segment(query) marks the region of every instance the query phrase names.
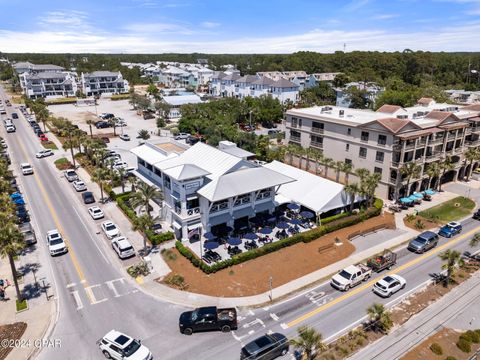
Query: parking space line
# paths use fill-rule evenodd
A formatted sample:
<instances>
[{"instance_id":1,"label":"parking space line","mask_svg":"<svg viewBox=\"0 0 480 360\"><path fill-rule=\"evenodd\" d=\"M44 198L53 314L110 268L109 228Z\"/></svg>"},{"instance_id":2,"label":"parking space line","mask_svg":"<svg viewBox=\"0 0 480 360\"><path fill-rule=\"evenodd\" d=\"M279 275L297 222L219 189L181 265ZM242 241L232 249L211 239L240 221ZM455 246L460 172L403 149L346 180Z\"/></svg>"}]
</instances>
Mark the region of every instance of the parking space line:
<instances>
[{"instance_id":1,"label":"parking space line","mask_svg":"<svg viewBox=\"0 0 480 360\"><path fill-rule=\"evenodd\" d=\"M77 308L75 309L79 310L83 308L83 304L79 295L78 291L76 289L75 291L71 291L71 293L74 299L77 306Z\"/></svg>"}]
</instances>

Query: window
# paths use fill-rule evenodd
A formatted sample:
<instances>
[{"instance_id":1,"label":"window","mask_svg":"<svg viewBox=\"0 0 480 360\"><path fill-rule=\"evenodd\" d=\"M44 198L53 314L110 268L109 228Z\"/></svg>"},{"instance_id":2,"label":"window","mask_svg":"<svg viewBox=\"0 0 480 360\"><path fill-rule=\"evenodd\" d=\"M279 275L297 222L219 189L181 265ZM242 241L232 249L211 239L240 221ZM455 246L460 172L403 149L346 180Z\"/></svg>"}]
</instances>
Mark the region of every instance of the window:
<instances>
[{"instance_id":1,"label":"window","mask_svg":"<svg viewBox=\"0 0 480 360\"><path fill-rule=\"evenodd\" d=\"M361 134L361 141L367 142L369 139L369 133L364 131L362 131Z\"/></svg>"},{"instance_id":2,"label":"window","mask_svg":"<svg viewBox=\"0 0 480 360\"><path fill-rule=\"evenodd\" d=\"M385 135L378 135L378 145L386 145L387 136Z\"/></svg>"},{"instance_id":3,"label":"window","mask_svg":"<svg viewBox=\"0 0 480 360\"><path fill-rule=\"evenodd\" d=\"M374 173L377 173L382 174L382 168L376 167L374 167Z\"/></svg>"},{"instance_id":4,"label":"window","mask_svg":"<svg viewBox=\"0 0 480 360\"><path fill-rule=\"evenodd\" d=\"M345 160L346 165L347 164L352 164L352 160L347 158Z\"/></svg>"},{"instance_id":5,"label":"window","mask_svg":"<svg viewBox=\"0 0 480 360\"><path fill-rule=\"evenodd\" d=\"M315 147L323 148L323 137L319 136L311 135L310 137L311 143L310 141L310 146Z\"/></svg>"},{"instance_id":6,"label":"window","mask_svg":"<svg viewBox=\"0 0 480 360\"><path fill-rule=\"evenodd\" d=\"M138 162L138 164L144 167L145 167L145 162L141 159L139 157Z\"/></svg>"},{"instance_id":7,"label":"window","mask_svg":"<svg viewBox=\"0 0 480 360\"><path fill-rule=\"evenodd\" d=\"M359 157L362 158L366 158L367 154L367 148L361 147L360 146L359 153Z\"/></svg>"},{"instance_id":8,"label":"window","mask_svg":"<svg viewBox=\"0 0 480 360\"><path fill-rule=\"evenodd\" d=\"M171 181L170 177L165 175L163 183L166 188L171 189Z\"/></svg>"},{"instance_id":9,"label":"window","mask_svg":"<svg viewBox=\"0 0 480 360\"><path fill-rule=\"evenodd\" d=\"M351 135L351 128L347 128L347 135Z\"/></svg>"},{"instance_id":10,"label":"window","mask_svg":"<svg viewBox=\"0 0 480 360\"><path fill-rule=\"evenodd\" d=\"M298 131L291 131L290 136L290 140L300 142L301 140L301 133Z\"/></svg>"},{"instance_id":11,"label":"window","mask_svg":"<svg viewBox=\"0 0 480 360\"><path fill-rule=\"evenodd\" d=\"M302 125L302 119L299 119L295 117L292 117L291 120L291 127L295 128L303 126Z\"/></svg>"},{"instance_id":12,"label":"window","mask_svg":"<svg viewBox=\"0 0 480 360\"><path fill-rule=\"evenodd\" d=\"M244 195L239 195L236 200L235 199L234 206L244 205L242 204L250 203L250 194L242 194Z\"/></svg>"},{"instance_id":13,"label":"window","mask_svg":"<svg viewBox=\"0 0 480 360\"><path fill-rule=\"evenodd\" d=\"M384 158L384 152L377 151L376 154L376 161L378 162L382 162L383 164Z\"/></svg>"},{"instance_id":14,"label":"window","mask_svg":"<svg viewBox=\"0 0 480 360\"><path fill-rule=\"evenodd\" d=\"M314 132L319 133L323 133L324 129L324 124L322 123L316 122L312 122L312 127L311 131Z\"/></svg>"},{"instance_id":15,"label":"window","mask_svg":"<svg viewBox=\"0 0 480 360\"><path fill-rule=\"evenodd\" d=\"M350 144L346 144L345 151L348 152L350 147Z\"/></svg>"}]
</instances>

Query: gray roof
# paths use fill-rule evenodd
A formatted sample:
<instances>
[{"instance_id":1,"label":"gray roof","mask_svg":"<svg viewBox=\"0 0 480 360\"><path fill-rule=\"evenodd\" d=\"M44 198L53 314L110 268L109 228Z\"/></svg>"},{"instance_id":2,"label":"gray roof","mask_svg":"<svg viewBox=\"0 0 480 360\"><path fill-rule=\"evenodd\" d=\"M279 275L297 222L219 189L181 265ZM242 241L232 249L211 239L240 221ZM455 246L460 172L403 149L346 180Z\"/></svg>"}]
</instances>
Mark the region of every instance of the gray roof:
<instances>
[{"instance_id":1,"label":"gray roof","mask_svg":"<svg viewBox=\"0 0 480 360\"><path fill-rule=\"evenodd\" d=\"M298 87L298 85L288 80L282 78L276 81L272 84L272 87L281 88L287 88L294 87Z\"/></svg>"},{"instance_id":2,"label":"gray roof","mask_svg":"<svg viewBox=\"0 0 480 360\"><path fill-rule=\"evenodd\" d=\"M212 76L212 80L213 78L218 79L222 79L228 75L221 71L215 71Z\"/></svg>"},{"instance_id":3,"label":"gray roof","mask_svg":"<svg viewBox=\"0 0 480 360\"><path fill-rule=\"evenodd\" d=\"M59 79L65 79L67 76L67 74L58 72L43 72L32 75L27 75L26 78L27 80L44 79L54 79L52 78Z\"/></svg>"},{"instance_id":4,"label":"gray roof","mask_svg":"<svg viewBox=\"0 0 480 360\"><path fill-rule=\"evenodd\" d=\"M267 77L263 76L261 77L255 81L252 82L252 84L259 85L271 85L276 82L273 80Z\"/></svg>"},{"instance_id":5,"label":"gray roof","mask_svg":"<svg viewBox=\"0 0 480 360\"><path fill-rule=\"evenodd\" d=\"M288 183L295 181L295 179L264 167L256 167L252 168L247 168L243 169L223 175L215 179L196 192L210 201L217 201L222 200L239 195Z\"/></svg>"},{"instance_id":6,"label":"gray roof","mask_svg":"<svg viewBox=\"0 0 480 360\"><path fill-rule=\"evenodd\" d=\"M245 150L236 146L231 146L233 147L229 147L221 149L221 151L225 152L234 156L241 158L247 158L255 155L255 154Z\"/></svg>"},{"instance_id":7,"label":"gray roof","mask_svg":"<svg viewBox=\"0 0 480 360\"><path fill-rule=\"evenodd\" d=\"M33 72L34 71L38 71L51 70L60 71L64 70L64 68L60 66L49 64L37 64L39 65L34 64L32 67Z\"/></svg>"},{"instance_id":8,"label":"gray roof","mask_svg":"<svg viewBox=\"0 0 480 360\"><path fill-rule=\"evenodd\" d=\"M119 72L101 71L95 71L91 73L85 73L84 76L87 77L117 77L119 74Z\"/></svg>"},{"instance_id":9,"label":"gray roof","mask_svg":"<svg viewBox=\"0 0 480 360\"><path fill-rule=\"evenodd\" d=\"M254 75L246 75L242 77L241 77L236 80L237 83L251 83L259 79L257 78L260 78Z\"/></svg>"},{"instance_id":10,"label":"gray roof","mask_svg":"<svg viewBox=\"0 0 480 360\"><path fill-rule=\"evenodd\" d=\"M29 62L19 62L14 64L13 65L13 66L15 69L20 68L29 68L33 66L33 64Z\"/></svg>"},{"instance_id":11,"label":"gray roof","mask_svg":"<svg viewBox=\"0 0 480 360\"><path fill-rule=\"evenodd\" d=\"M169 176L176 180L182 181L205 176L210 174L209 172L193 164L182 164L184 165L175 166L171 168L165 170L164 173Z\"/></svg>"},{"instance_id":12,"label":"gray roof","mask_svg":"<svg viewBox=\"0 0 480 360\"><path fill-rule=\"evenodd\" d=\"M237 74L233 73L234 74L226 75L226 76L221 79L223 80L227 80L225 81L232 80L234 81L240 78L241 76Z\"/></svg>"}]
</instances>

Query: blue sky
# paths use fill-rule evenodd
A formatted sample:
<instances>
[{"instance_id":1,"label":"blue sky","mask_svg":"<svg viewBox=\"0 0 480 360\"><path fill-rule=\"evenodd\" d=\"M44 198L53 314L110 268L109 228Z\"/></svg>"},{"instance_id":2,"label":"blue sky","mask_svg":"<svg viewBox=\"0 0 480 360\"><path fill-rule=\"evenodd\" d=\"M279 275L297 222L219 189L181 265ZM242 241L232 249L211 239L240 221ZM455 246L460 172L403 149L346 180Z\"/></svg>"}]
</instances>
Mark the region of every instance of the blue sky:
<instances>
[{"instance_id":1,"label":"blue sky","mask_svg":"<svg viewBox=\"0 0 480 360\"><path fill-rule=\"evenodd\" d=\"M242 0L136 0L28 1L0 0L0 52L75 52L126 53L198 52L215 53L290 53L303 50L326 52L342 50L345 43L347 51L359 50L400 51L404 49L439 51L480 51L480 0L332 0L328 1L320 0Z\"/></svg>"}]
</instances>

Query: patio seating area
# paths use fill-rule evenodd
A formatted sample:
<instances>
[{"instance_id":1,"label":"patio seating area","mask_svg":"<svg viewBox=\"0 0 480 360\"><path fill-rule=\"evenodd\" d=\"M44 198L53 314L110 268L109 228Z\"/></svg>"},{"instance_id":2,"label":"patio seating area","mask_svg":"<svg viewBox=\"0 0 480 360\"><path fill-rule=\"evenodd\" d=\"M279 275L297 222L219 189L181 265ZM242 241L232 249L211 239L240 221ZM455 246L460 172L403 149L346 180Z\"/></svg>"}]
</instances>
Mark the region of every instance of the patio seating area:
<instances>
[{"instance_id":1,"label":"patio seating area","mask_svg":"<svg viewBox=\"0 0 480 360\"><path fill-rule=\"evenodd\" d=\"M240 224L235 228L222 224L213 228L211 232L207 232L200 235L196 234L185 244L200 258L207 264L211 264L227 259L244 252L261 247L315 227L315 213L302 209L300 205L291 203L286 206L284 210L278 210L272 214L266 213L260 213L244 222Z\"/></svg>"},{"instance_id":2,"label":"patio seating area","mask_svg":"<svg viewBox=\"0 0 480 360\"><path fill-rule=\"evenodd\" d=\"M421 192L415 192L408 197L404 197L399 199L397 203L389 204L388 209L394 212L399 212L403 210L407 210L412 207L416 205L420 205L424 201L431 201L433 196L438 193L432 189L428 189Z\"/></svg>"}]
</instances>

